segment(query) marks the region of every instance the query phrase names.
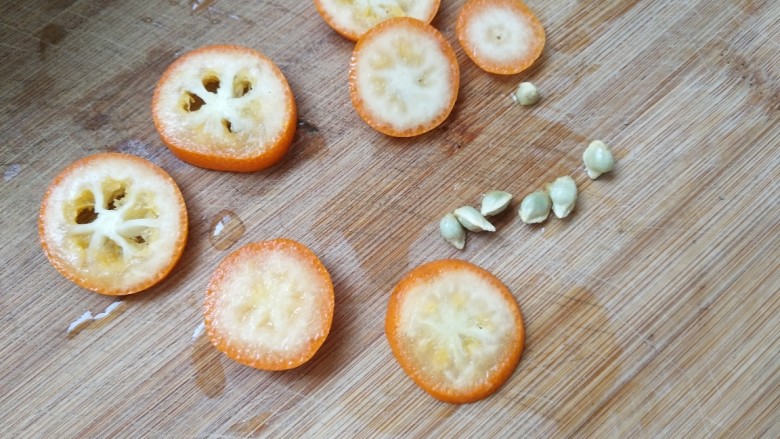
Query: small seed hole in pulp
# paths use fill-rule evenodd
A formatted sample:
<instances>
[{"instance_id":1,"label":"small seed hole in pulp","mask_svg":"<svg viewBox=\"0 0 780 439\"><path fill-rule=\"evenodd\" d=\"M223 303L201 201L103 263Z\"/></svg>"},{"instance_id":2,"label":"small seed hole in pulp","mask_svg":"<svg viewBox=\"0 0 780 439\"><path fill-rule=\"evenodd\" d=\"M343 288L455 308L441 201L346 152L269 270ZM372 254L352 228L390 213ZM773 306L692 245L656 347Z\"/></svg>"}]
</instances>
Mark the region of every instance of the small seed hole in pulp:
<instances>
[{"instance_id":1,"label":"small seed hole in pulp","mask_svg":"<svg viewBox=\"0 0 780 439\"><path fill-rule=\"evenodd\" d=\"M227 119L223 119L222 122L226 129L229 133L233 133L232 126L231 122L228 120Z\"/></svg>"},{"instance_id":2,"label":"small seed hole in pulp","mask_svg":"<svg viewBox=\"0 0 780 439\"><path fill-rule=\"evenodd\" d=\"M95 211L93 206L89 206L79 210L75 220L76 224L87 224L91 223L96 220L98 215Z\"/></svg>"},{"instance_id":3,"label":"small seed hole in pulp","mask_svg":"<svg viewBox=\"0 0 780 439\"><path fill-rule=\"evenodd\" d=\"M197 95L191 92L187 91L187 99L184 105L184 109L189 112L198 111L205 103L205 101Z\"/></svg>"},{"instance_id":4,"label":"small seed hole in pulp","mask_svg":"<svg viewBox=\"0 0 780 439\"><path fill-rule=\"evenodd\" d=\"M241 97L245 95L252 90L252 84L248 80L244 79L238 79L238 78L234 81L233 88L233 93L234 97Z\"/></svg>"},{"instance_id":5,"label":"small seed hole in pulp","mask_svg":"<svg viewBox=\"0 0 780 439\"><path fill-rule=\"evenodd\" d=\"M216 93L220 86L220 79L215 76L208 76L203 78L202 82L204 87L207 91L212 93Z\"/></svg>"},{"instance_id":6,"label":"small seed hole in pulp","mask_svg":"<svg viewBox=\"0 0 780 439\"><path fill-rule=\"evenodd\" d=\"M508 32L507 31L504 27L500 27L496 28L490 30L491 33L496 42L502 42L505 38L506 37Z\"/></svg>"},{"instance_id":7,"label":"small seed hole in pulp","mask_svg":"<svg viewBox=\"0 0 780 439\"><path fill-rule=\"evenodd\" d=\"M124 188L120 188L117 190L111 195L110 200L107 206L108 211L109 210L115 210L117 206L117 202L125 197L126 194Z\"/></svg>"},{"instance_id":8,"label":"small seed hole in pulp","mask_svg":"<svg viewBox=\"0 0 780 439\"><path fill-rule=\"evenodd\" d=\"M139 244L142 244L146 242L144 238L143 237L139 235L140 236L135 236L132 240Z\"/></svg>"}]
</instances>

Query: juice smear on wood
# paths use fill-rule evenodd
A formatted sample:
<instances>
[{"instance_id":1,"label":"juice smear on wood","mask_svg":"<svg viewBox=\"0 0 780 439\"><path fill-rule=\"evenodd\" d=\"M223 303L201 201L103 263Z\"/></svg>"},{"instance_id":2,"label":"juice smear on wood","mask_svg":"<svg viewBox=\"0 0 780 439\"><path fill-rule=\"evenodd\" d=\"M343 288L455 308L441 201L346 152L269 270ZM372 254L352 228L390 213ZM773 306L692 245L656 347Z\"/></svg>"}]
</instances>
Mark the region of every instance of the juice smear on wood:
<instances>
[{"instance_id":1,"label":"juice smear on wood","mask_svg":"<svg viewBox=\"0 0 780 439\"><path fill-rule=\"evenodd\" d=\"M225 391L226 379L225 372L220 360L221 353L214 348L205 335L203 335L193 342L191 357L195 371L195 382L198 388L207 396L212 398L220 395Z\"/></svg>"},{"instance_id":2,"label":"juice smear on wood","mask_svg":"<svg viewBox=\"0 0 780 439\"><path fill-rule=\"evenodd\" d=\"M232 433L242 437L253 437L261 431L266 426L267 422L271 417L273 413L266 412L262 412L250 418L237 423L233 425L229 428L228 433Z\"/></svg>"}]
</instances>

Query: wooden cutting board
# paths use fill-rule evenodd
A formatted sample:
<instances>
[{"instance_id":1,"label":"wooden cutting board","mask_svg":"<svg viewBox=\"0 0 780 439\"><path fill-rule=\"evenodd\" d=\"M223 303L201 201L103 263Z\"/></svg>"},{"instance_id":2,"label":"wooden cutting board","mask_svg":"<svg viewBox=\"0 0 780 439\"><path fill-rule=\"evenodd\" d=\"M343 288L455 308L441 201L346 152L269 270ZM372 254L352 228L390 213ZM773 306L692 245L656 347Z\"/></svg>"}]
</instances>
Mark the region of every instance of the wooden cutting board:
<instances>
[{"instance_id":1,"label":"wooden cutting board","mask_svg":"<svg viewBox=\"0 0 780 439\"><path fill-rule=\"evenodd\" d=\"M372 130L353 111L348 95L347 70L353 44L328 29L309 0L248 2L224 0L138 2L53 0L6 1L0 5L1 186L0 413L4 437L352 437L780 437L780 2L767 0L528 1L546 27L548 39L543 57L528 73L500 78L476 69L457 44L453 26L462 1L443 1L434 23L456 49L463 76L456 110L440 128L414 139L391 139ZM45 187L72 160L101 151L121 151L146 158L168 170L183 190L191 221L189 244L173 275L149 291L125 298L119 312L68 337L65 329L84 312L100 313L115 300L83 290L58 276L37 244L36 216ZM524 312L528 337L523 361L504 387L485 401L459 406L438 402L417 388L394 361L382 331L389 291L405 272L422 262L451 257L462 258L492 271L512 290ZM212 43L236 43L259 49L275 61L287 76L300 109L299 129L291 154L272 170L244 175L203 170L179 161L163 146L152 124L149 107L156 81L168 64L186 51ZM192 333L201 321L201 304L209 275L229 251L249 242L283 236L302 241L319 255L332 274L337 294L333 332L313 360L296 370L274 373L255 370L230 361ZM470 234L465 251L454 250L437 235L439 217L464 203L476 205L483 191L502 188L520 197L567 173L574 177L581 191L574 216L533 227L522 224L513 210L497 218L496 234ZM612 176L589 182L581 167L581 152L593 138L611 144L619 161ZM237 215L246 230L232 242L213 243L208 236L225 209ZM532 108L515 107L507 96L521 79L537 83L544 99Z\"/></svg>"}]
</instances>

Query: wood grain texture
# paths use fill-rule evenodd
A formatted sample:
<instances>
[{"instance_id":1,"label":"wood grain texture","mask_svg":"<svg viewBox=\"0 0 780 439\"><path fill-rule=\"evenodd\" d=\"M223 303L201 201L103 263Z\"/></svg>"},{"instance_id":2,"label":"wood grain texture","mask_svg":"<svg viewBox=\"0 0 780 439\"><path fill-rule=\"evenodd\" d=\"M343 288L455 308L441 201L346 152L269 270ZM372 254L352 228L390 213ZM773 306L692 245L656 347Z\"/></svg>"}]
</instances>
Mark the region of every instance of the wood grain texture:
<instances>
[{"instance_id":1,"label":"wood grain texture","mask_svg":"<svg viewBox=\"0 0 780 439\"><path fill-rule=\"evenodd\" d=\"M460 97L452 115L439 129L414 139L391 139L369 129L350 107L346 75L352 44L327 28L309 1L240 2L234 0L137 2L106 0L0 2L0 138L2 251L0 255L0 420L6 437L546 437L780 437L780 26L780 2L767 0L527 1L546 27L548 42L539 64L524 74L502 79L476 69L457 45L453 26L462 1L444 1L434 23L455 47L462 70ZM142 156L166 169L180 185L191 217L190 242L174 274L153 289L127 298L122 313L69 337L65 328L87 309L98 314L114 300L73 286L51 269L37 243L36 217L46 185L72 160L101 151L120 151ZM461 257L494 272L514 292L526 317L527 349L517 371L493 397L459 407L435 401L413 384L393 359L383 334L384 310L392 287L412 266L443 257ZM332 274L337 294L332 333L311 363L281 374L258 371L234 363L191 334L201 321L201 304L210 273L227 253L213 248L208 238L212 221L224 210L235 211L247 230L228 251L251 241L283 236L299 240L316 252ZM302 118L292 151L279 166L264 172L242 175L202 170L179 161L162 144L153 127L149 107L155 83L168 64L183 52L211 43L236 43L259 49L276 62L290 81ZM523 196L564 173L573 175L582 191L573 217L530 228L512 212L498 217L496 234L470 234L463 253L447 245L436 233L440 216L494 188ZM615 173L591 183L581 169L580 156L588 141L598 138L612 145L618 159ZM525 78L538 84L544 100L533 108L514 107L507 95Z\"/></svg>"}]
</instances>

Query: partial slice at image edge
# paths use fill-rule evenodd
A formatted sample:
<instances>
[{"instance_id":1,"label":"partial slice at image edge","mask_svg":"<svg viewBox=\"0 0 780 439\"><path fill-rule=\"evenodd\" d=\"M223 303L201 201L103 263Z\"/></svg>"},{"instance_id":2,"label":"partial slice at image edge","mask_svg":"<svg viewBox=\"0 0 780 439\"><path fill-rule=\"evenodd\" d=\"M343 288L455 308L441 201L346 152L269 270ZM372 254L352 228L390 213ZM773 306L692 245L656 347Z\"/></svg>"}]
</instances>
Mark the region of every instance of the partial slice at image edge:
<instances>
[{"instance_id":1,"label":"partial slice at image edge","mask_svg":"<svg viewBox=\"0 0 780 439\"><path fill-rule=\"evenodd\" d=\"M349 1L337 0L314 0L314 4L323 20L335 31L349 40L356 41L369 30L378 24L389 19L401 17L407 17L414 18L426 23L430 23L436 15L440 5L440 0L416 0L412 1L386 0Z\"/></svg>"},{"instance_id":2,"label":"partial slice at image edge","mask_svg":"<svg viewBox=\"0 0 780 439\"><path fill-rule=\"evenodd\" d=\"M541 55L546 41L545 32L541 22L530 8L520 0L468 0L462 8L458 16L456 27L457 38L465 53L479 68L493 74L510 75L521 73L533 65Z\"/></svg>"}]
</instances>

